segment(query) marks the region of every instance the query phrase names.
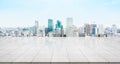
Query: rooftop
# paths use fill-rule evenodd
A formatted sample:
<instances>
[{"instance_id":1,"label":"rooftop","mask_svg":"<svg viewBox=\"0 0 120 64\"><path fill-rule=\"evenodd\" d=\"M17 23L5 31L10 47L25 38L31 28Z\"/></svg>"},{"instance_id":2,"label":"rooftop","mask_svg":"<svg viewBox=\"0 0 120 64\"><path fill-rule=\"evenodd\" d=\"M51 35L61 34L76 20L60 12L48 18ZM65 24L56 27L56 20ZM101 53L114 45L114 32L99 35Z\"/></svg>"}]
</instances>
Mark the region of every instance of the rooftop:
<instances>
[{"instance_id":1,"label":"rooftop","mask_svg":"<svg viewBox=\"0 0 120 64\"><path fill-rule=\"evenodd\" d=\"M2 37L4 38L0 38L0 62L120 62L120 38L116 37L103 38L91 37L80 38L76 37L59 38L55 37L56 38L48 37L44 38L40 37L7 37Z\"/></svg>"}]
</instances>

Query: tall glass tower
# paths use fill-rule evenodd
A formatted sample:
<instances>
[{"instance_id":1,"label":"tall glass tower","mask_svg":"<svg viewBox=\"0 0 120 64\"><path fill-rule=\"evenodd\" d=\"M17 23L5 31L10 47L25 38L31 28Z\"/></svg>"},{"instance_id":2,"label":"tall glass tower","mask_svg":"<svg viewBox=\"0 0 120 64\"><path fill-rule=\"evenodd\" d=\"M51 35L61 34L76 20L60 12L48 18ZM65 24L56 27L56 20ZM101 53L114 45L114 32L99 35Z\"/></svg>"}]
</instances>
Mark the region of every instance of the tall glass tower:
<instances>
[{"instance_id":1,"label":"tall glass tower","mask_svg":"<svg viewBox=\"0 0 120 64\"><path fill-rule=\"evenodd\" d=\"M62 28L61 21L59 20L57 20L56 28Z\"/></svg>"},{"instance_id":2,"label":"tall glass tower","mask_svg":"<svg viewBox=\"0 0 120 64\"><path fill-rule=\"evenodd\" d=\"M53 26L53 20L52 19L48 19L48 31L51 32L53 31L54 24Z\"/></svg>"},{"instance_id":3,"label":"tall glass tower","mask_svg":"<svg viewBox=\"0 0 120 64\"><path fill-rule=\"evenodd\" d=\"M63 26L60 20L57 20L55 32L56 35L54 36L58 37L62 37L64 34Z\"/></svg>"}]
</instances>

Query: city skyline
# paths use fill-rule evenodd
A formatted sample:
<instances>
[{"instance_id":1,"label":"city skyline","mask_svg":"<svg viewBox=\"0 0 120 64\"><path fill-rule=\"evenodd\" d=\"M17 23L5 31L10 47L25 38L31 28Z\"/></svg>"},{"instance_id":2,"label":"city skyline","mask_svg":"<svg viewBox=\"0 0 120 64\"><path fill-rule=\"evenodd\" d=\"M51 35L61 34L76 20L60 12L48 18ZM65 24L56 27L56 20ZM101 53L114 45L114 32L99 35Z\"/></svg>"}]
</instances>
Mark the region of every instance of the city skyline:
<instances>
[{"instance_id":1,"label":"city skyline","mask_svg":"<svg viewBox=\"0 0 120 64\"><path fill-rule=\"evenodd\" d=\"M28 27L33 26L33 24L35 20L39 21L41 27L42 26L44 25L47 26L47 20L50 19L48 18L53 19L54 25L58 19L59 20L60 20L65 27L66 19L66 18L71 17L72 17L74 22L72 23L78 27L85 24L86 23L92 24L94 23L98 24L102 24L110 26L113 24L119 25L120 23L120 18L119 20L120 14L120 8L119 10L120 5L120 1L118 0L99 0L101 1L95 0L59 0L61 1L55 0L22 0L1 0L0 3L0 27Z\"/></svg>"},{"instance_id":2,"label":"city skyline","mask_svg":"<svg viewBox=\"0 0 120 64\"><path fill-rule=\"evenodd\" d=\"M58 21L54 24L53 23L53 19L48 19L48 25L47 27L43 26L42 28L42 26L40 27L39 21L35 20L35 22L33 26L29 27L23 27L25 28L20 27L14 28L16 27L12 28L0 28L0 36L4 37L5 36L20 37L28 37L32 36L45 37L83 37L87 36L102 37L115 36L119 36L120 34L120 28L117 27L117 25L113 25L110 27L104 27L104 25L100 24L99 25L95 24L84 24L84 26L79 27L79 28L74 25L73 22L73 18L67 18L66 27L64 27L64 26L60 20L56 20Z\"/></svg>"},{"instance_id":3,"label":"city skyline","mask_svg":"<svg viewBox=\"0 0 120 64\"><path fill-rule=\"evenodd\" d=\"M29 24L25 24L24 26L19 26L21 25L19 23L16 24L19 24L19 25L14 26L16 25L12 26L2 26L1 24L0 28L19 28L32 27L34 26L34 22L36 22L37 21L39 25L39 27L48 27L48 23L50 23L48 21L51 20L53 25L53 28L57 28L55 26L58 21L60 21L63 25L65 29L67 26L68 23L69 25L68 20L68 18L71 18L72 20L72 24L78 28L84 26L86 24L90 24L103 25L104 28L111 27L113 26L111 25L116 25L118 29L119 27L120 29L120 27L119 23L115 24L117 23L109 24L99 24L94 21L91 21L91 23L85 23L81 24L77 23L79 25L76 25L74 19L71 17L66 18L66 22L65 20L64 22L58 19L56 20L50 18L48 19L47 20L45 23L47 24L43 24L39 23L42 22L37 20L32 21L32 22L31 26L29 22ZM8 24L8 23L7 22L7 24ZM10 24L9 23L9 25L10 25ZM26 25L26 26L25 27L25 25Z\"/></svg>"}]
</instances>

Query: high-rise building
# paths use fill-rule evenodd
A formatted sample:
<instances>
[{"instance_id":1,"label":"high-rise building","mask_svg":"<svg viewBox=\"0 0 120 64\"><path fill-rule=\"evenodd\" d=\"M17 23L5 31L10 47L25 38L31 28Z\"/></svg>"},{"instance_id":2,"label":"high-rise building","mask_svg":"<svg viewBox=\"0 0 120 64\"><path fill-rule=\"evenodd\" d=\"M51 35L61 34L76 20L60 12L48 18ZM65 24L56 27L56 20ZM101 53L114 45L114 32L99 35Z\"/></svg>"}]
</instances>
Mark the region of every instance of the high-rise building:
<instances>
[{"instance_id":1,"label":"high-rise building","mask_svg":"<svg viewBox=\"0 0 120 64\"><path fill-rule=\"evenodd\" d=\"M73 26L73 19L71 18L67 18L66 26L67 28Z\"/></svg>"},{"instance_id":2,"label":"high-rise building","mask_svg":"<svg viewBox=\"0 0 120 64\"><path fill-rule=\"evenodd\" d=\"M57 20L55 32L55 37L62 37L64 34L63 26L60 20Z\"/></svg>"},{"instance_id":3,"label":"high-rise building","mask_svg":"<svg viewBox=\"0 0 120 64\"><path fill-rule=\"evenodd\" d=\"M73 37L74 36L74 32L75 28L74 30L75 26L73 24L73 19L71 18L67 18L66 23L66 36L69 37Z\"/></svg>"},{"instance_id":4,"label":"high-rise building","mask_svg":"<svg viewBox=\"0 0 120 64\"><path fill-rule=\"evenodd\" d=\"M37 21L35 21L35 25L33 30L33 34L36 35L39 33L39 22Z\"/></svg>"},{"instance_id":5,"label":"high-rise building","mask_svg":"<svg viewBox=\"0 0 120 64\"><path fill-rule=\"evenodd\" d=\"M48 31L51 32L53 31L54 24L53 26L53 20L52 19L48 19Z\"/></svg>"},{"instance_id":6,"label":"high-rise building","mask_svg":"<svg viewBox=\"0 0 120 64\"><path fill-rule=\"evenodd\" d=\"M85 24L85 34L89 36L91 32L91 28L90 24Z\"/></svg>"},{"instance_id":7,"label":"high-rise building","mask_svg":"<svg viewBox=\"0 0 120 64\"><path fill-rule=\"evenodd\" d=\"M98 25L98 36L101 37L99 36L104 36L104 28L102 24Z\"/></svg>"},{"instance_id":8,"label":"high-rise building","mask_svg":"<svg viewBox=\"0 0 120 64\"><path fill-rule=\"evenodd\" d=\"M79 28L79 37L85 37L85 30L83 26Z\"/></svg>"},{"instance_id":9,"label":"high-rise building","mask_svg":"<svg viewBox=\"0 0 120 64\"><path fill-rule=\"evenodd\" d=\"M96 36L97 34L97 29L98 31L97 26L96 24L91 24L91 34L92 36Z\"/></svg>"},{"instance_id":10,"label":"high-rise building","mask_svg":"<svg viewBox=\"0 0 120 64\"><path fill-rule=\"evenodd\" d=\"M48 28L45 28L45 36L48 36L49 31Z\"/></svg>"},{"instance_id":11,"label":"high-rise building","mask_svg":"<svg viewBox=\"0 0 120 64\"><path fill-rule=\"evenodd\" d=\"M56 26L56 30L58 28L62 28L62 25L60 20L57 20Z\"/></svg>"}]
</instances>

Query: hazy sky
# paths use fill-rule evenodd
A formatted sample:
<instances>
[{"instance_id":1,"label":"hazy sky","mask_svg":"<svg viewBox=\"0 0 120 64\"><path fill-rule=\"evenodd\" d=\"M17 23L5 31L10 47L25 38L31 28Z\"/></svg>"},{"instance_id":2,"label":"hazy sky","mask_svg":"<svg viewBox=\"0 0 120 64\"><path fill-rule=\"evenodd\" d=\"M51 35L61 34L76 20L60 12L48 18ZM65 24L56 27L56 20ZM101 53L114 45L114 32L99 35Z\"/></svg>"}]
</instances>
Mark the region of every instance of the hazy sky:
<instances>
[{"instance_id":1,"label":"hazy sky","mask_svg":"<svg viewBox=\"0 0 120 64\"><path fill-rule=\"evenodd\" d=\"M61 22L65 25L66 18L68 17L72 17L74 20L74 25L79 26L85 23L89 23L106 24L120 24L120 0L0 0L0 27L19 27L24 26L22 27L32 26L34 25L34 21L37 20L39 21L39 23L41 26L44 25L46 26L47 24L47 20L50 18L54 20L55 23L57 19L63 21Z\"/></svg>"}]
</instances>

